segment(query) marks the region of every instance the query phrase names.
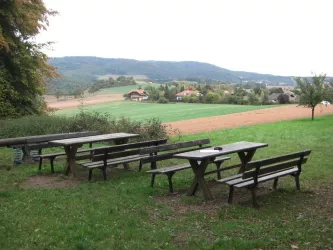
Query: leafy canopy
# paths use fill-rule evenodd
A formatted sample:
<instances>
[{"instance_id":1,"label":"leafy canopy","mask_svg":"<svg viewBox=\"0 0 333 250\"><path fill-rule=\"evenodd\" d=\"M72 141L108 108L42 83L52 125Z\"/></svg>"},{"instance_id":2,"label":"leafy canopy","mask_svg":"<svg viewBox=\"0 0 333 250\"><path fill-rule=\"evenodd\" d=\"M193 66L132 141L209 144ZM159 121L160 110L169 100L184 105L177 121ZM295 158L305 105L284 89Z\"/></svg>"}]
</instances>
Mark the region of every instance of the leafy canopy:
<instances>
[{"instance_id":1,"label":"leafy canopy","mask_svg":"<svg viewBox=\"0 0 333 250\"><path fill-rule=\"evenodd\" d=\"M311 80L306 77L301 78L301 77L294 78L300 91L300 95L299 104L312 109L312 121L314 118L314 110L317 105L325 99L327 90L328 90L329 86L325 84L325 81L326 75L314 75Z\"/></svg>"},{"instance_id":2,"label":"leafy canopy","mask_svg":"<svg viewBox=\"0 0 333 250\"><path fill-rule=\"evenodd\" d=\"M40 50L50 45L49 43L41 44L34 42L33 38L42 30L46 30L48 24L48 17L57 13L47 9L42 0L2 0L0 3L0 119L11 117L15 117L30 114L39 114L43 112L45 108L45 104L42 97L46 80L56 77L57 75L55 68L47 64L47 56Z\"/></svg>"}]
</instances>

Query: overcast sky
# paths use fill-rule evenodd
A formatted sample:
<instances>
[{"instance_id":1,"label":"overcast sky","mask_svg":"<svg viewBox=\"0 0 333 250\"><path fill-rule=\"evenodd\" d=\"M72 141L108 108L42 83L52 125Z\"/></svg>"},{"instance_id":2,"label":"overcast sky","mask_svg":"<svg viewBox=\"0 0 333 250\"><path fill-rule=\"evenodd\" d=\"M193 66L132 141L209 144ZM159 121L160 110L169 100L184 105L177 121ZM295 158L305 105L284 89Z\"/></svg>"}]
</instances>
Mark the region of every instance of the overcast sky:
<instances>
[{"instance_id":1,"label":"overcast sky","mask_svg":"<svg viewBox=\"0 0 333 250\"><path fill-rule=\"evenodd\" d=\"M332 14L333 0L328 0L43 0L47 7L58 11L60 15L50 18L50 28L38 36L37 42L54 41L53 51L45 51L51 57L74 56L95 56L109 58L127 58L141 60L194 61L206 62L228 69L282 75L304 76L313 73L326 73L333 76L333 51Z\"/></svg>"}]
</instances>

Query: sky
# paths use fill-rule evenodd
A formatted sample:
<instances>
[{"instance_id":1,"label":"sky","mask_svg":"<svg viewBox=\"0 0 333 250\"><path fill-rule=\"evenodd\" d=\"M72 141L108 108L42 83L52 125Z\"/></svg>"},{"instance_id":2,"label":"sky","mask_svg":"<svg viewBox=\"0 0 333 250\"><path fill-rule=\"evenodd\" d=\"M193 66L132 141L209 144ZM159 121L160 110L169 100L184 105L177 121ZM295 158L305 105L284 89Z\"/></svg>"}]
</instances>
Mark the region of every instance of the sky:
<instances>
[{"instance_id":1,"label":"sky","mask_svg":"<svg viewBox=\"0 0 333 250\"><path fill-rule=\"evenodd\" d=\"M333 7L333 0L44 0L46 7L60 12L57 16L49 18L50 24L47 31L43 31L35 40L39 42L54 41L53 50L44 52L50 57L77 56L94 56L108 58L126 58L140 60L184 61L196 61L210 63L227 69L290 76L306 76L323 73L333 76L333 40L331 11Z\"/></svg>"}]
</instances>

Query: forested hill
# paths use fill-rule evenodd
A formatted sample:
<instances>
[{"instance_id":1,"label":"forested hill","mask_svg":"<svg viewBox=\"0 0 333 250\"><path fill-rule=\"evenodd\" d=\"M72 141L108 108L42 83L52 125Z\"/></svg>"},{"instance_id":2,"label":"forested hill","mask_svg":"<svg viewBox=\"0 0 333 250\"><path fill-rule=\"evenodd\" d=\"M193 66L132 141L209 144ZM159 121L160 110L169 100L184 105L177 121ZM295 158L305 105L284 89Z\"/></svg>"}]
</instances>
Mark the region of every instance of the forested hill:
<instances>
[{"instance_id":1,"label":"forested hill","mask_svg":"<svg viewBox=\"0 0 333 250\"><path fill-rule=\"evenodd\" d=\"M50 58L49 61L50 64L57 67L59 73L60 73L65 77L63 78L69 85L72 80L73 83L91 82L99 76L111 74L122 75L144 75L153 80L160 80L183 79L191 78L212 79L219 80L231 83L239 83L242 81L264 81L273 85L280 83L293 85L292 77L277 76L265 74L252 73L239 71L233 71L218 67L212 64L188 61L180 62L152 61L140 61L129 59L118 59L91 57L63 57L61 58ZM62 81L57 80L58 83Z\"/></svg>"}]
</instances>

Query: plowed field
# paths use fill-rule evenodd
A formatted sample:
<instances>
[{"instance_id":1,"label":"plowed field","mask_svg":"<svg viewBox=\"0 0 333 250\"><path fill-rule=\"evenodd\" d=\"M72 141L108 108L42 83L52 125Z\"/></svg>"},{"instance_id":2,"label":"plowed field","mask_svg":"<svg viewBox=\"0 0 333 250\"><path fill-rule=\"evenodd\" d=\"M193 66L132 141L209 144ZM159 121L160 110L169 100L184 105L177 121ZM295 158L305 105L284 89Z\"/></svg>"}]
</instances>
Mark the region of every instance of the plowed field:
<instances>
[{"instance_id":1,"label":"plowed field","mask_svg":"<svg viewBox=\"0 0 333 250\"><path fill-rule=\"evenodd\" d=\"M180 132L184 134L191 134L200 132L204 132L222 129L242 126L246 126L255 124L268 123L285 120L290 120L300 118L307 117L311 120L311 109L302 107L295 105L289 105L287 106L277 107L257 110L239 113L217 116L180 121L165 123L166 125L170 125L174 129L179 129ZM333 105L327 106L322 105L318 105L315 110L315 116L318 116L328 114L333 114Z\"/></svg>"}]
</instances>

